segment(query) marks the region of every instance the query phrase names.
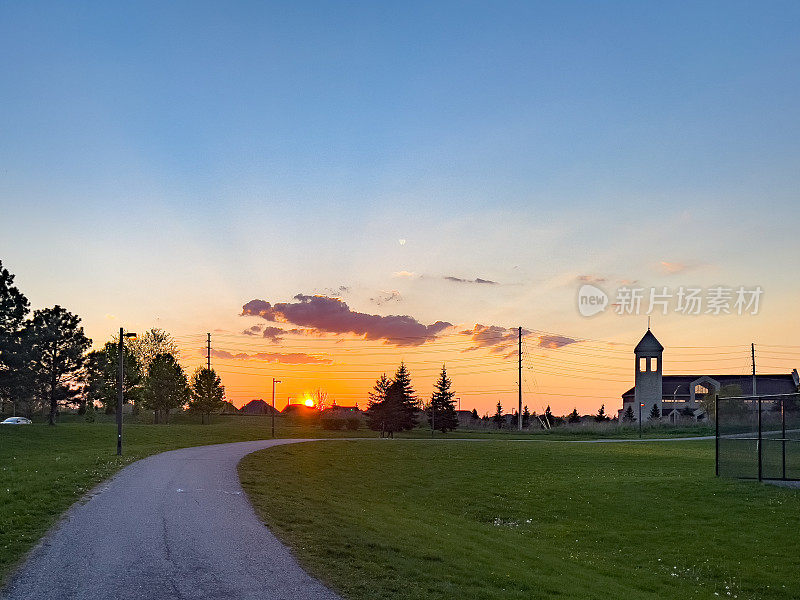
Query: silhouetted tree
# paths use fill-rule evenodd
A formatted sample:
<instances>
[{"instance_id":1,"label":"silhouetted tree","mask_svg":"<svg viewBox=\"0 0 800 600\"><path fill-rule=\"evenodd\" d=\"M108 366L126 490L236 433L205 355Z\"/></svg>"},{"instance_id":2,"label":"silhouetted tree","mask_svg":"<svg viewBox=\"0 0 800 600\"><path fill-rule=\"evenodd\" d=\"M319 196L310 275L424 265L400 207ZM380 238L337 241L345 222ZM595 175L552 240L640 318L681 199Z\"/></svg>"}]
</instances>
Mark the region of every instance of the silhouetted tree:
<instances>
[{"instance_id":1,"label":"silhouetted tree","mask_svg":"<svg viewBox=\"0 0 800 600\"><path fill-rule=\"evenodd\" d=\"M526 404L523 408L522 417L522 424L523 428L527 428L530 424L531 414Z\"/></svg>"},{"instance_id":2,"label":"silhouetted tree","mask_svg":"<svg viewBox=\"0 0 800 600\"><path fill-rule=\"evenodd\" d=\"M180 358L180 352L174 339L169 333L162 329L158 328L153 328L136 337L126 340L125 344L135 358L143 374L147 374L149 371L150 364L159 354L169 354L173 356L176 361Z\"/></svg>"},{"instance_id":3,"label":"silhouetted tree","mask_svg":"<svg viewBox=\"0 0 800 600\"><path fill-rule=\"evenodd\" d=\"M471 413L471 419L474 420L479 420L479 418L480 418L476 409L474 407Z\"/></svg>"},{"instance_id":4,"label":"silhouetted tree","mask_svg":"<svg viewBox=\"0 0 800 600\"><path fill-rule=\"evenodd\" d=\"M119 374L119 349L118 342L110 341L105 344L102 349L90 352L86 355L85 366L81 376L87 401L101 404L104 408L106 414L116 413L118 396L117 385ZM138 361L128 345L130 340L125 340L123 348L123 364L124 368L123 389L123 395L125 400L130 403L138 403L142 391L141 387L143 378L142 370Z\"/></svg>"},{"instance_id":5,"label":"silhouetted tree","mask_svg":"<svg viewBox=\"0 0 800 600\"><path fill-rule=\"evenodd\" d=\"M25 349L25 371L28 375L27 382L33 390L49 403L49 423L54 426L59 403L74 400L80 391L77 385L77 377L84 364L84 354L91 344L91 340L86 337L80 323L80 318L57 305L52 308L37 310L22 332L22 338Z\"/></svg>"},{"instance_id":6,"label":"silhouetted tree","mask_svg":"<svg viewBox=\"0 0 800 600\"><path fill-rule=\"evenodd\" d=\"M552 413L549 405L548 405L543 415L543 418L547 427L551 427L557 424L555 418Z\"/></svg>"},{"instance_id":7,"label":"silhouetted tree","mask_svg":"<svg viewBox=\"0 0 800 600\"><path fill-rule=\"evenodd\" d=\"M498 428L502 428L505 423L505 417L503 413L503 409L500 401L498 401L496 407L496 411L492 418L492 420Z\"/></svg>"},{"instance_id":8,"label":"silhouetted tree","mask_svg":"<svg viewBox=\"0 0 800 600\"><path fill-rule=\"evenodd\" d=\"M368 426L372 430L381 432L381 437L384 437L386 430L386 414L387 407L385 403L387 399L388 392L391 385L391 381L384 372L374 385L373 390L369 392L369 399L366 413Z\"/></svg>"},{"instance_id":9,"label":"silhouetted tree","mask_svg":"<svg viewBox=\"0 0 800 600\"><path fill-rule=\"evenodd\" d=\"M657 420L661 418L661 413L657 404L654 403L649 414L649 419L652 420Z\"/></svg>"},{"instance_id":10,"label":"silhouetted tree","mask_svg":"<svg viewBox=\"0 0 800 600\"><path fill-rule=\"evenodd\" d=\"M434 386L434 390L428 410L428 421L431 427L444 433L455 429L458 425L458 418L455 409L454 398L455 394L451 390L451 381L447 376L445 365L443 365L440 375Z\"/></svg>"},{"instance_id":11,"label":"silhouetted tree","mask_svg":"<svg viewBox=\"0 0 800 600\"><path fill-rule=\"evenodd\" d=\"M178 408L186 403L190 395L187 377L183 369L172 354L164 353L155 356L150 362L143 392L143 408L154 411L154 422L159 423L163 415L165 423L168 419L170 410Z\"/></svg>"},{"instance_id":12,"label":"silhouetted tree","mask_svg":"<svg viewBox=\"0 0 800 600\"><path fill-rule=\"evenodd\" d=\"M633 410L630 404L625 411L621 420L625 423L632 423L636 421L636 418Z\"/></svg>"},{"instance_id":13,"label":"silhouetted tree","mask_svg":"<svg viewBox=\"0 0 800 600\"><path fill-rule=\"evenodd\" d=\"M21 401L25 395L21 375L24 364L23 350L21 335L25 319L29 311L29 302L14 284L14 276L3 266L0 260L0 412L4 411L7 402L15 403Z\"/></svg>"},{"instance_id":14,"label":"silhouetted tree","mask_svg":"<svg viewBox=\"0 0 800 600\"><path fill-rule=\"evenodd\" d=\"M572 412L568 415L567 419L569 423L578 423L582 420L577 410L577 408L574 408Z\"/></svg>"},{"instance_id":15,"label":"silhouetted tree","mask_svg":"<svg viewBox=\"0 0 800 600\"><path fill-rule=\"evenodd\" d=\"M191 389L189 404L189 410L200 413L204 424L210 420L210 415L220 410L224 403L224 388L219 377L213 369L203 368L198 368L192 378L190 389Z\"/></svg>"},{"instance_id":16,"label":"silhouetted tree","mask_svg":"<svg viewBox=\"0 0 800 600\"><path fill-rule=\"evenodd\" d=\"M389 436L393 437L394 432L413 429L417 423L417 414L419 407L419 403L412 385L410 373L402 361L396 372L388 389L385 405L385 429Z\"/></svg>"},{"instance_id":17,"label":"silhouetted tree","mask_svg":"<svg viewBox=\"0 0 800 600\"><path fill-rule=\"evenodd\" d=\"M594 418L596 422L603 422L607 420L608 420L608 418L605 412L604 404L603 403Z\"/></svg>"}]
</instances>

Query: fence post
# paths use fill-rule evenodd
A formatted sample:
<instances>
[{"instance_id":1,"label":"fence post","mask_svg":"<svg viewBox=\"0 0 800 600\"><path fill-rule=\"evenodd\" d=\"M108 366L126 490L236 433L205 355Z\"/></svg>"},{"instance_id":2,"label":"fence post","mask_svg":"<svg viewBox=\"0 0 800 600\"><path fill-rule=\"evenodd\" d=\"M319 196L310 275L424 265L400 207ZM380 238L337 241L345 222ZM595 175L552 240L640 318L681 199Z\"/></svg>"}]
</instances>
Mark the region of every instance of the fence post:
<instances>
[{"instance_id":1,"label":"fence post","mask_svg":"<svg viewBox=\"0 0 800 600\"><path fill-rule=\"evenodd\" d=\"M781 410L782 432L782 479L786 481L786 434L785 411L785 402L786 398L782 396L781 401Z\"/></svg>"},{"instance_id":2,"label":"fence post","mask_svg":"<svg viewBox=\"0 0 800 600\"><path fill-rule=\"evenodd\" d=\"M715 426L715 476L719 477L719 409L719 399L718 395L715 395L715 406L714 410Z\"/></svg>"},{"instance_id":3,"label":"fence post","mask_svg":"<svg viewBox=\"0 0 800 600\"><path fill-rule=\"evenodd\" d=\"M758 438L757 442L758 464L758 481L761 482L762 480L762 402L761 397L758 397Z\"/></svg>"}]
</instances>

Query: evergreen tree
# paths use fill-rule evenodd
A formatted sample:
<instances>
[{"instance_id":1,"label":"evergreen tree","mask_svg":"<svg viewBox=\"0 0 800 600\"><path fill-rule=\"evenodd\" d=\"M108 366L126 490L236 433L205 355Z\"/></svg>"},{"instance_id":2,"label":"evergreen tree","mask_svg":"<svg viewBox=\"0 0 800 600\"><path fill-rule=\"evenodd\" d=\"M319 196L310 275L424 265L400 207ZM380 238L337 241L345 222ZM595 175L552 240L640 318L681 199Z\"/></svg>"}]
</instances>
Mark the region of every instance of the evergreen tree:
<instances>
[{"instance_id":1,"label":"evergreen tree","mask_svg":"<svg viewBox=\"0 0 800 600\"><path fill-rule=\"evenodd\" d=\"M191 381L189 406L190 411L201 413L204 425L209 420L211 414L220 410L224 404L224 388L221 384L220 378L213 369L203 368L198 368L194 374Z\"/></svg>"},{"instance_id":2,"label":"evergreen tree","mask_svg":"<svg viewBox=\"0 0 800 600\"><path fill-rule=\"evenodd\" d=\"M384 417L385 429L389 436L393 437L394 432L413 429L417 423L417 415L419 403L412 385L410 373L402 361L387 391L383 412Z\"/></svg>"},{"instance_id":3,"label":"evergreen tree","mask_svg":"<svg viewBox=\"0 0 800 600\"><path fill-rule=\"evenodd\" d=\"M474 420L479 420L479 418L480 418L476 409L474 407L471 413L471 419Z\"/></svg>"},{"instance_id":4,"label":"evergreen tree","mask_svg":"<svg viewBox=\"0 0 800 600\"><path fill-rule=\"evenodd\" d=\"M531 414L526 404L523 408L522 419L522 424L523 428L527 428L530 424Z\"/></svg>"},{"instance_id":5,"label":"evergreen tree","mask_svg":"<svg viewBox=\"0 0 800 600\"><path fill-rule=\"evenodd\" d=\"M543 416L545 423L548 428L556 424L555 419L552 413L549 405L548 405Z\"/></svg>"},{"instance_id":6,"label":"evergreen tree","mask_svg":"<svg viewBox=\"0 0 800 600\"><path fill-rule=\"evenodd\" d=\"M567 419L569 423L578 423L582 420L577 410L577 408L574 408L572 412L569 414Z\"/></svg>"},{"instance_id":7,"label":"evergreen tree","mask_svg":"<svg viewBox=\"0 0 800 600\"><path fill-rule=\"evenodd\" d=\"M84 364L84 354L91 344L91 340L86 337L80 324L80 318L57 305L55 307L35 311L32 319L27 323L22 335L25 352L25 362L26 384L49 405L49 423L54 426L59 402L73 401L81 390L77 387L79 373Z\"/></svg>"},{"instance_id":8,"label":"evergreen tree","mask_svg":"<svg viewBox=\"0 0 800 600\"><path fill-rule=\"evenodd\" d=\"M375 384L373 390L369 392L369 398L367 412L366 410L369 429L381 432L381 437L385 436L386 426L386 412L387 408L386 403L388 392L392 382L384 372Z\"/></svg>"},{"instance_id":9,"label":"evergreen tree","mask_svg":"<svg viewBox=\"0 0 800 600\"><path fill-rule=\"evenodd\" d=\"M496 411L492 418L492 420L498 428L502 428L504 425L506 420L504 415L502 406L500 401L498 401L496 407Z\"/></svg>"},{"instance_id":10,"label":"evergreen tree","mask_svg":"<svg viewBox=\"0 0 800 600\"><path fill-rule=\"evenodd\" d=\"M445 365L443 365L439 378L435 384L434 389L428 409L428 421L432 428L443 433L453 430L458 427L458 418L455 409L454 392L451 391L451 381L447 376Z\"/></svg>"},{"instance_id":11,"label":"evergreen tree","mask_svg":"<svg viewBox=\"0 0 800 600\"><path fill-rule=\"evenodd\" d=\"M635 418L634 412L631 406L629 405L623 415L622 421L625 423L632 423L636 421L636 416Z\"/></svg>"},{"instance_id":12,"label":"evergreen tree","mask_svg":"<svg viewBox=\"0 0 800 600\"><path fill-rule=\"evenodd\" d=\"M605 411L604 404L603 403L594 418L596 422L602 422L608 420L608 418L605 413Z\"/></svg>"},{"instance_id":13,"label":"evergreen tree","mask_svg":"<svg viewBox=\"0 0 800 600\"><path fill-rule=\"evenodd\" d=\"M187 377L183 369L171 353L157 354L150 362L148 372L143 391L143 404L146 409L154 411L154 422L159 423L163 415L165 423L168 418L170 410L178 408L186 403L190 395Z\"/></svg>"},{"instance_id":14,"label":"evergreen tree","mask_svg":"<svg viewBox=\"0 0 800 600\"><path fill-rule=\"evenodd\" d=\"M659 409L657 404L654 403L652 407L649 415L649 419L652 420L657 420L661 418L661 413Z\"/></svg>"},{"instance_id":15,"label":"evergreen tree","mask_svg":"<svg viewBox=\"0 0 800 600\"><path fill-rule=\"evenodd\" d=\"M0 260L0 413L5 412L5 406L9 401L13 405L23 400L25 396L23 382L20 377L24 361L21 335L25 318L29 311L29 302L14 284L14 275L4 268Z\"/></svg>"}]
</instances>

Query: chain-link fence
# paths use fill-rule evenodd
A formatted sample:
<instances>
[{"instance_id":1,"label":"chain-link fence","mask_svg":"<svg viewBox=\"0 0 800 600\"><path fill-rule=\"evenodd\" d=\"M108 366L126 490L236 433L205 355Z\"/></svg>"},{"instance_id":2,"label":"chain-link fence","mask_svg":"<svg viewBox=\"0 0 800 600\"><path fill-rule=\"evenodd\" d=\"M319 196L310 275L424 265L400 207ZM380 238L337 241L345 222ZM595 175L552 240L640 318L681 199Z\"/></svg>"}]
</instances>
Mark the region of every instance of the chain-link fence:
<instances>
[{"instance_id":1,"label":"chain-link fence","mask_svg":"<svg viewBox=\"0 0 800 600\"><path fill-rule=\"evenodd\" d=\"M746 397L718 398L715 403L716 423L716 472L718 476L759 479L800 480L800 393Z\"/></svg>"}]
</instances>

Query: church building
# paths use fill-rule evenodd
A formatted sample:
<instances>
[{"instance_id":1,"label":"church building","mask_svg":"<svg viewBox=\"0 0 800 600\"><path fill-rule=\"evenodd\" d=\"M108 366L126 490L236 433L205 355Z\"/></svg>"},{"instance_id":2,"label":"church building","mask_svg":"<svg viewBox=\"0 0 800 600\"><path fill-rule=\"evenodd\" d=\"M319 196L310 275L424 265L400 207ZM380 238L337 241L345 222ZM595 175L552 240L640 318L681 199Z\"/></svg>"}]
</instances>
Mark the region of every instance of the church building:
<instances>
[{"instance_id":1,"label":"church building","mask_svg":"<svg viewBox=\"0 0 800 600\"><path fill-rule=\"evenodd\" d=\"M662 419L673 422L683 419L703 420L706 415L698 400L711 391L718 393L725 386L737 386L743 395L752 395L753 375L718 375L714 374L664 375L662 360L664 348L649 328L634 350L635 360L634 387L622 394L623 405L618 414L620 421L629 407L638 421L641 407L641 417L644 422L648 420L655 404L658 408ZM756 393L762 395L794 393L800 389L800 381L796 368L791 374L760 374L756 376Z\"/></svg>"}]
</instances>

